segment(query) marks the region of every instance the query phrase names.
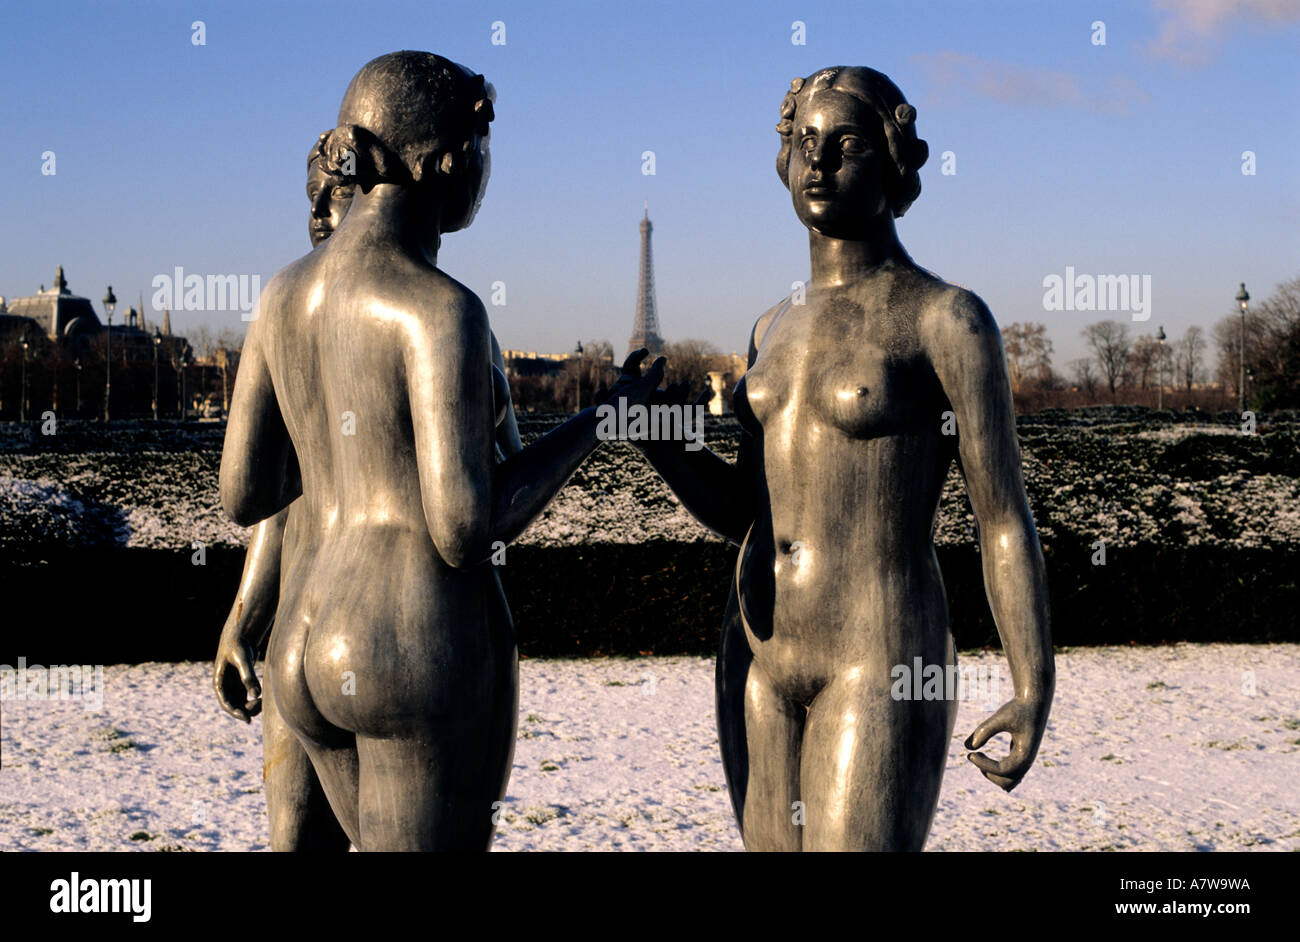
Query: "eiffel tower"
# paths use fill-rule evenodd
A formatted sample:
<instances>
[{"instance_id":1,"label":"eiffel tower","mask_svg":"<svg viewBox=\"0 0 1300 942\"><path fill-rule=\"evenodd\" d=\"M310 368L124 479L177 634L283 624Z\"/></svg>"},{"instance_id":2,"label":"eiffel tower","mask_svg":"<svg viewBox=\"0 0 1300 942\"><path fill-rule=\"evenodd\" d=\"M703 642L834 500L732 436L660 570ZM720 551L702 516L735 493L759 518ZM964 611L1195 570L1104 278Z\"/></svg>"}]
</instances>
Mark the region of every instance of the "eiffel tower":
<instances>
[{"instance_id":1,"label":"eiffel tower","mask_svg":"<svg viewBox=\"0 0 1300 942\"><path fill-rule=\"evenodd\" d=\"M648 199L645 208L645 215L639 225L641 236L639 283L636 312L632 334L629 343L628 354L643 347L650 351L651 358L661 354L665 342L660 334L656 309L651 241L652 224L648 218Z\"/></svg>"}]
</instances>

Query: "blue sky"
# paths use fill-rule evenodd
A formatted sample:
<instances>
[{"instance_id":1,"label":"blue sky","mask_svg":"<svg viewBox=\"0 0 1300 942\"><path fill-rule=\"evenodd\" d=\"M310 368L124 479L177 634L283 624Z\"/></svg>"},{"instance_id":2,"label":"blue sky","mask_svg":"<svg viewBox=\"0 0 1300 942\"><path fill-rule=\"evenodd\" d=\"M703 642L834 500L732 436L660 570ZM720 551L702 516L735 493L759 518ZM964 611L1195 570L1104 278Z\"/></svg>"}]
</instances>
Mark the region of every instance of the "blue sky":
<instances>
[{"instance_id":1,"label":"blue sky","mask_svg":"<svg viewBox=\"0 0 1300 942\"><path fill-rule=\"evenodd\" d=\"M499 92L492 134L493 174L482 210L471 229L444 238L440 265L487 299L494 281L506 282L508 304L488 310L504 346L562 351L579 339L608 338L621 353L635 310L639 218L644 198L651 202L661 325L667 338L699 337L741 351L755 317L807 275L807 240L774 169L778 107L790 79L829 65L869 65L890 75L918 109L918 130L931 146L921 197L899 224L901 239L919 264L982 295L1000 322L1046 322L1060 367L1084 351L1078 332L1090 320L1127 315L1043 310L1043 278L1053 273L1150 274L1153 316L1137 332L1164 326L1171 336L1229 313L1239 281L1258 299L1300 271L1300 0L1027 2L492 3L208 2L6 3L0 15L1 168L10 183L0 201L0 295L29 295L63 263L72 291L97 299L111 282L123 307L164 271L270 275L307 250L304 158L318 133L333 126L341 93L356 70L374 56L405 47L439 52L485 74ZM200 323L243 328L238 313L174 313L178 332ZM44 151L55 151L57 174L41 174ZM205 23L206 46L190 42L195 19ZM806 23L806 46L791 43L795 20ZM645 150L655 151L656 175L641 173ZM1256 153L1256 174L1240 172L1246 149ZM493 22L505 22L505 45L491 44ZM956 174L941 174L943 152L955 155ZM1106 45L1093 45L1094 21L1104 21Z\"/></svg>"}]
</instances>

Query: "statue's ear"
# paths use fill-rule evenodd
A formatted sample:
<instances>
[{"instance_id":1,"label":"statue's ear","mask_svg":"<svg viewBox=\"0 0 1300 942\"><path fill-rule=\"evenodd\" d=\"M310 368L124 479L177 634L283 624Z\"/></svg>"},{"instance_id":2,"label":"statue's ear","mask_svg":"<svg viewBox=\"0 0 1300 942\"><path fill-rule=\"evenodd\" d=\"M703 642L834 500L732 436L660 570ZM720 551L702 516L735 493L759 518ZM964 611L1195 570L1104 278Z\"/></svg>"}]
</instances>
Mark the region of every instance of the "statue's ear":
<instances>
[{"instance_id":1,"label":"statue's ear","mask_svg":"<svg viewBox=\"0 0 1300 942\"><path fill-rule=\"evenodd\" d=\"M347 124L335 128L330 134L326 149L326 169L330 174L361 185L366 189L378 182L399 182L408 175L405 167L374 134L359 125Z\"/></svg>"}]
</instances>

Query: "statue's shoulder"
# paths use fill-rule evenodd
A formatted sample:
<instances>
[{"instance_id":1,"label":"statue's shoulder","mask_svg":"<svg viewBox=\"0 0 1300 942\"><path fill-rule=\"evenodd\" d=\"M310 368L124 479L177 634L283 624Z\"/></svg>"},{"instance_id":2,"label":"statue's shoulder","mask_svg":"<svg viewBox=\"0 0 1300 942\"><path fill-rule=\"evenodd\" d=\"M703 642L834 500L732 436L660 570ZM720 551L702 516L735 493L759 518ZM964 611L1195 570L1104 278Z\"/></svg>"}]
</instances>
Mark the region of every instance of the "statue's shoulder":
<instances>
[{"instance_id":1,"label":"statue's shoulder","mask_svg":"<svg viewBox=\"0 0 1300 942\"><path fill-rule=\"evenodd\" d=\"M978 295L965 287L947 282L928 272L921 271L917 286L922 302L919 306L919 325L922 336L934 341L940 341L962 335L982 335L990 332L997 333L998 327L988 307Z\"/></svg>"},{"instance_id":2,"label":"statue's shoulder","mask_svg":"<svg viewBox=\"0 0 1300 942\"><path fill-rule=\"evenodd\" d=\"M761 345L766 332L776 318L786 309L791 306L793 295L790 295L771 307L758 318L751 332L750 345L751 354L756 352Z\"/></svg>"},{"instance_id":3,"label":"statue's shoulder","mask_svg":"<svg viewBox=\"0 0 1300 942\"><path fill-rule=\"evenodd\" d=\"M440 269L430 266L413 268L386 286L385 291L391 295L393 305L411 310L417 316L445 323L448 317L454 322L487 330L487 315L485 306L474 291Z\"/></svg>"}]
</instances>

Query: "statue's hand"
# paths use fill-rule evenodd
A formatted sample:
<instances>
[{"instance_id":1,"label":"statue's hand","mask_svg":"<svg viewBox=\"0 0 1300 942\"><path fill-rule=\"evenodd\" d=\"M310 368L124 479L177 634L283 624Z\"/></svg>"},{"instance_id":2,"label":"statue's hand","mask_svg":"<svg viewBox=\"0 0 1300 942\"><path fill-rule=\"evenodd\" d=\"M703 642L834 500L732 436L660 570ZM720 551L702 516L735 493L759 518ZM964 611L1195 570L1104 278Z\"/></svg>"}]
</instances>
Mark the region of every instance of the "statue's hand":
<instances>
[{"instance_id":1,"label":"statue's hand","mask_svg":"<svg viewBox=\"0 0 1300 942\"><path fill-rule=\"evenodd\" d=\"M990 781L1007 791L1013 790L1032 765L1045 730L1048 711L1046 705L1030 699L1015 698L1005 703L987 719L977 727L964 743L965 749L979 750L993 737L1003 732L1011 734L1011 746L1008 755L1000 760L994 760L980 752L969 753L967 757Z\"/></svg>"},{"instance_id":2,"label":"statue's hand","mask_svg":"<svg viewBox=\"0 0 1300 942\"><path fill-rule=\"evenodd\" d=\"M629 405L648 405L663 379L666 360L663 356L656 359L643 376L640 363L649 355L647 349L643 348L629 354L624 363L619 378L610 389L603 404L618 406L620 400L625 399Z\"/></svg>"},{"instance_id":3,"label":"statue's hand","mask_svg":"<svg viewBox=\"0 0 1300 942\"><path fill-rule=\"evenodd\" d=\"M255 652L249 643L238 637L227 637L233 633L223 632L214 666L214 688L222 709L230 715L247 723L261 711L262 691L254 669Z\"/></svg>"}]
</instances>

